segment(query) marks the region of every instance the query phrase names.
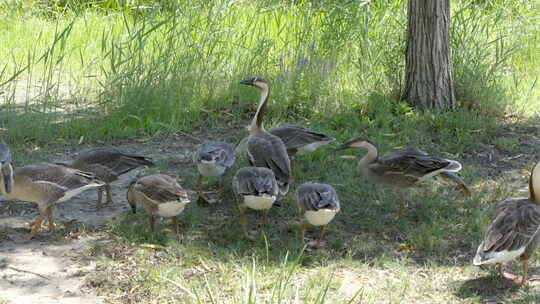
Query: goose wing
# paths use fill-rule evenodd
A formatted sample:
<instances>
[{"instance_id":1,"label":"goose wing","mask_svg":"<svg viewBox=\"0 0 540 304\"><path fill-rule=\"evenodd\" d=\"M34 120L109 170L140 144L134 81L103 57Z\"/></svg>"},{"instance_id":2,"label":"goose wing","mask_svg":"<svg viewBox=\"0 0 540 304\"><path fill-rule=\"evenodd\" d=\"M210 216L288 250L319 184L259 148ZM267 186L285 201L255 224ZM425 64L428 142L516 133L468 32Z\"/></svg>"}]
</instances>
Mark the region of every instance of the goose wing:
<instances>
[{"instance_id":1,"label":"goose wing","mask_svg":"<svg viewBox=\"0 0 540 304\"><path fill-rule=\"evenodd\" d=\"M256 135L250 136L248 140L247 147L248 157L253 166L260 167L265 167L271 169L273 172L277 181L283 185L288 185L292 182L291 173L290 160L283 142L279 137L269 134L260 134Z\"/></svg>"},{"instance_id":2,"label":"goose wing","mask_svg":"<svg viewBox=\"0 0 540 304\"><path fill-rule=\"evenodd\" d=\"M307 183L300 185L297 191L297 199L300 206L303 210L310 211L317 211L323 209L340 209L340 206L336 191L332 186L325 184Z\"/></svg>"},{"instance_id":3,"label":"goose wing","mask_svg":"<svg viewBox=\"0 0 540 304\"><path fill-rule=\"evenodd\" d=\"M532 203L527 199L521 199L523 200L505 201L498 206L495 218L490 225L487 230L482 244L480 250L484 253L508 251L515 251L526 247L538 231L540 227L540 206Z\"/></svg>"},{"instance_id":4,"label":"goose wing","mask_svg":"<svg viewBox=\"0 0 540 304\"><path fill-rule=\"evenodd\" d=\"M237 171L233 179L233 189L237 195L259 195L263 194L274 195L274 196L278 194L279 190L274 174L270 169L261 167L244 167Z\"/></svg>"},{"instance_id":5,"label":"goose wing","mask_svg":"<svg viewBox=\"0 0 540 304\"><path fill-rule=\"evenodd\" d=\"M317 142L330 142L336 139L325 134L305 128L305 127L293 125L284 125L286 126L281 126L270 129L268 132L278 137L283 141L285 145L288 150L293 149L297 149L304 146Z\"/></svg>"},{"instance_id":6,"label":"goose wing","mask_svg":"<svg viewBox=\"0 0 540 304\"><path fill-rule=\"evenodd\" d=\"M132 185L133 189L140 192L153 201L157 203L167 202L171 201L175 201L181 198L187 198L187 192L177 183L175 179L167 175L161 174L157 174L143 177L138 180Z\"/></svg>"},{"instance_id":7,"label":"goose wing","mask_svg":"<svg viewBox=\"0 0 540 304\"><path fill-rule=\"evenodd\" d=\"M54 164L40 164L36 165L21 167L15 169L14 175L24 176L34 182L42 182L53 183L68 189L74 189L85 186L94 181L94 174L63 166Z\"/></svg>"},{"instance_id":8,"label":"goose wing","mask_svg":"<svg viewBox=\"0 0 540 304\"><path fill-rule=\"evenodd\" d=\"M416 148L412 147L379 157L376 163L370 165L370 169L381 175L399 175L407 177L412 180L416 180L427 175L438 173L439 171L447 169L453 169L457 172L462 166L457 162L442 158L432 156Z\"/></svg>"},{"instance_id":9,"label":"goose wing","mask_svg":"<svg viewBox=\"0 0 540 304\"><path fill-rule=\"evenodd\" d=\"M143 165L152 166L154 165L153 161L149 158L141 155L125 152L115 148L109 147L106 148L102 147L100 148L96 148L83 151L73 162L73 167L88 170L94 169L96 174L103 176L114 175L118 176Z\"/></svg>"}]
</instances>

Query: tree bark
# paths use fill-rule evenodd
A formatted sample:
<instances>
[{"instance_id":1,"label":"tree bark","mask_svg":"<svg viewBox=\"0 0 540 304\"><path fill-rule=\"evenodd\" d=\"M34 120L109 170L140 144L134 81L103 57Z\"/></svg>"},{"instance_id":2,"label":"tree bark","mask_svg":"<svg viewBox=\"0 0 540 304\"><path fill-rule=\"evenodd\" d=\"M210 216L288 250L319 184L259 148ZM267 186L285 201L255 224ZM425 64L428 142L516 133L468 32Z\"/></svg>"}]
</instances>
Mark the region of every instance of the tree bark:
<instances>
[{"instance_id":1,"label":"tree bark","mask_svg":"<svg viewBox=\"0 0 540 304\"><path fill-rule=\"evenodd\" d=\"M452 67L450 55L449 31L450 17L450 0L408 0L408 35L406 57L406 79L405 98L414 106L425 109L431 109L448 110L456 107L452 74Z\"/></svg>"}]
</instances>

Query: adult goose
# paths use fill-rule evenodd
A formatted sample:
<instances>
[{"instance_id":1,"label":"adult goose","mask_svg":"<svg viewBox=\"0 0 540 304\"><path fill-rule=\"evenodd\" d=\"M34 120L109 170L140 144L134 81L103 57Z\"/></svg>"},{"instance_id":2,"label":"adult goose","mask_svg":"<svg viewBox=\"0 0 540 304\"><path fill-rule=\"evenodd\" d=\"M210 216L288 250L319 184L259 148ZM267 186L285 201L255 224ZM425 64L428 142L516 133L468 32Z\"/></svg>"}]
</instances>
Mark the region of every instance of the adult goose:
<instances>
[{"instance_id":1,"label":"adult goose","mask_svg":"<svg viewBox=\"0 0 540 304\"><path fill-rule=\"evenodd\" d=\"M247 156L252 166L259 167L266 167L273 171L279 187L279 191L282 195L286 194L292 181L290 160L287 151L286 146L280 138L266 131L263 125L263 116L267 108L267 104L270 91L270 87L267 81L261 78L254 77L240 82L241 84L253 86L257 88L261 91L260 101L255 115L249 127L249 136L247 142Z\"/></svg>"},{"instance_id":2,"label":"adult goose","mask_svg":"<svg viewBox=\"0 0 540 304\"><path fill-rule=\"evenodd\" d=\"M142 177L132 182L127 191L127 200L131 208L133 213L136 213L137 205L142 205L149 215L149 223L151 231L154 231L155 223L155 216L172 217L174 232L178 235L178 229L177 216L184 211L186 205L190 202L187 191L182 188L178 183L175 178L164 174L156 174Z\"/></svg>"},{"instance_id":3,"label":"adult goose","mask_svg":"<svg viewBox=\"0 0 540 304\"><path fill-rule=\"evenodd\" d=\"M337 194L334 188L328 184L310 183L304 183L297 188L297 200L301 222L301 229L300 233L301 241L303 244L307 222L312 225L321 227L319 238L314 247L319 247L324 235L326 226L340 210L340 205Z\"/></svg>"},{"instance_id":4,"label":"adult goose","mask_svg":"<svg viewBox=\"0 0 540 304\"><path fill-rule=\"evenodd\" d=\"M251 239L247 231L247 220L245 214L245 210L249 208L263 211L261 220L262 226L266 225L267 219L267 212L272 206L276 199L279 192L279 187L275 178L273 171L264 167L245 167L238 170L233 178L232 185L233 190L237 198L240 215L240 221L245 238Z\"/></svg>"},{"instance_id":5,"label":"adult goose","mask_svg":"<svg viewBox=\"0 0 540 304\"><path fill-rule=\"evenodd\" d=\"M97 179L105 182L105 185L98 190L98 195L97 208L101 207L103 192L105 192L107 197L107 204L113 203L110 183L116 181L121 175L141 166L154 166L153 161L148 157L141 155L132 153L128 153L113 147L99 147L82 151L72 162L67 165L73 168L94 173Z\"/></svg>"},{"instance_id":6,"label":"adult goose","mask_svg":"<svg viewBox=\"0 0 540 304\"><path fill-rule=\"evenodd\" d=\"M498 204L495 217L487 229L484 239L478 248L475 256L473 260L473 265L492 264L496 264L496 268L499 274L504 278L513 280L517 280L517 276L504 272L502 268L502 263L517 259L522 263L523 273L522 279L518 283L522 285L526 283L528 279L528 261L540 244L540 162L537 162L529 178L529 198L507 200Z\"/></svg>"},{"instance_id":7,"label":"adult goose","mask_svg":"<svg viewBox=\"0 0 540 304\"><path fill-rule=\"evenodd\" d=\"M220 185L220 193L223 189L224 181L224 175L226 170L234 165L236 159L234 151L234 145L225 142L217 141L207 141L200 145L194 154L193 159L197 166L199 173L197 184L198 196L197 203L202 204L208 204L208 200L204 196L202 190L202 176L211 177L221 176Z\"/></svg>"},{"instance_id":8,"label":"adult goose","mask_svg":"<svg viewBox=\"0 0 540 304\"><path fill-rule=\"evenodd\" d=\"M450 179L458 184L466 195L470 195L470 190L464 181L458 176L455 173L461 170L462 166L459 162L430 155L429 154L414 147L411 147L388 154L379 157L378 151L375 145L367 139L358 137L350 140L336 149L340 150L350 148L362 148L368 150L367 154L362 157L358 163L358 168L361 173L376 182L393 186L399 197L400 207L399 215L405 210L405 199L399 189L415 186L419 181L439 175Z\"/></svg>"},{"instance_id":9,"label":"adult goose","mask_svg":"<svg viewBox=\"0 0 540 304\"><path fill-rule=\"evenodd\" d=\"M277 136L284 142L289 156L304 155L315 151L321 146L328 144L336 140L335 139L323 133L305 128L306 127L295 125L284 125L269 129L268 132L273 135Z\"/></svg>"},{"instance_id":10,"label":"adult goose","mask_svg":"<svg viewBox=\"0 0 540 304\"><path fill-rule=\"evenodd\" d=\"M30 234L25 238L28 240L32 239L41 228L43 220L48 217L49 231L53 231L55 227L53 215L53 208L58 203L66 201L88 189L102 187L104 183L95 179L94 174L61 165L51 164L46 163L21 167L13 169L11 162L11 156L8 147L5 143L0 143L0 159L1 163L0 186L0 191L3 197L9 199L13 199L30 202L34 203L38 205L39 213L33 225Z\"/></svg>"}]
</instances>

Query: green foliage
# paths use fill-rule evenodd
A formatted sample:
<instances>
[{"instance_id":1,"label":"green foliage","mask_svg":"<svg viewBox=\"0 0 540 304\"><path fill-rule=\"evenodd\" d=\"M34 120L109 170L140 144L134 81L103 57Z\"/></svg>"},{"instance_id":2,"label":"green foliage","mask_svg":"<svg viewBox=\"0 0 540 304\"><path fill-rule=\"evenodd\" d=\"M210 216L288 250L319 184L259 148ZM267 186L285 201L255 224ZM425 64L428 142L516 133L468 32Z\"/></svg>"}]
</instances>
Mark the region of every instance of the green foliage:
<instances>
[{"instance_id":1,"label":"green foliage","mask_svg":"<svg viewBox=\"0 0 540 304\"><path fill-rule=\"evenodd\" d=\"M31 133L44 140L59 133L68 138L77 138L84 134L91 138L109 138L187 130L198 125L206 125L217 119L237 120L246 109L238 106L256 101L257 91L237 85L240 79L256 75L266 77L273 83L271 115L284 121L322 118L363 113L375 94L397 101L403 92L406 8L402 1L384 2L350 1L336 2L240 1L85 1L79 0L13 1L3 4L1 27L5 28L0 37L6 44L0 53L5 63L0 72L0 84L4 107L10 114L1 120L3 126L24 125L38 111L41 123L30 122L31 127L13 131L16 136L32 137ZM463 107L481 114L498 115L506 111L523 114L533 113L538 95L536 80L540 60L538 46L539 27L534 15L539 9L532 4L498 1L476 2L460 1L453 5L452 46L457 97ZM404 103L393 110L405 117L416 115ZM55 18L43 18L42 12Z\"/></svg>"}]
</instances>

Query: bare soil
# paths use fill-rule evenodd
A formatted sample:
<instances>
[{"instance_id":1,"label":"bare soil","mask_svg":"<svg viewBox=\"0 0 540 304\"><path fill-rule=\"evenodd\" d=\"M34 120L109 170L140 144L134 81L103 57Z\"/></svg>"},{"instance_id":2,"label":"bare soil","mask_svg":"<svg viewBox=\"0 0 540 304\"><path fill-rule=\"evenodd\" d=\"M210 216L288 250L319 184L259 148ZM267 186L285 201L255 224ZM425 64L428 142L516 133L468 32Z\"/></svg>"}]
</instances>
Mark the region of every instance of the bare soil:
<instances>
[{"instance_id":1,"label":"bare soil","mask_svg":"<svg viewBox=\"0 0 540 304\"><path fill-rule=\"evenodd\" d=\"M101 228L112 220L129 212L130 210L125 198L125 191L130 182L139 175L156 169L136 169L122 176L112 184L113 196L113 205L104 205L101 209L96 209L97 191L89 190L65 203L56 206L54 212L56 230L52 233L42 230L32 241L26 241L22 238L29 233L30 227L38 213L36 205L25 202L0 200L0 303L24 304L29 303L102 303L103 299L91 288L85 285L84 277L95 269L95 258L91 252L94 244L104 238L104 234L100 232ZM168 142L132 142L117 146L125 151L136 152L152 157L157 162L180 162L191 163L191 152L196 145L196 138L176 138ZM70 154L69 150L82 150L81 145L64 149L65 159L58 159L58 152L48 154L49 161L64 161L69 159ZM180 175L171 169L159 171L166 173ZM173 169L178 166L168 166Z\"/></svg>"}]
</instances>

